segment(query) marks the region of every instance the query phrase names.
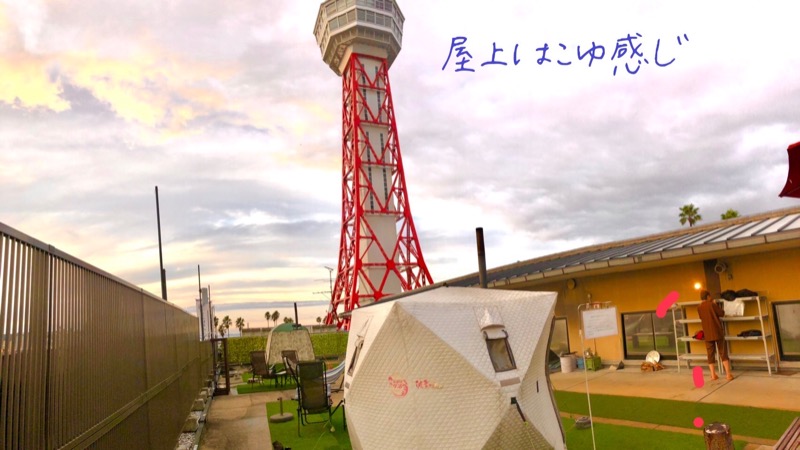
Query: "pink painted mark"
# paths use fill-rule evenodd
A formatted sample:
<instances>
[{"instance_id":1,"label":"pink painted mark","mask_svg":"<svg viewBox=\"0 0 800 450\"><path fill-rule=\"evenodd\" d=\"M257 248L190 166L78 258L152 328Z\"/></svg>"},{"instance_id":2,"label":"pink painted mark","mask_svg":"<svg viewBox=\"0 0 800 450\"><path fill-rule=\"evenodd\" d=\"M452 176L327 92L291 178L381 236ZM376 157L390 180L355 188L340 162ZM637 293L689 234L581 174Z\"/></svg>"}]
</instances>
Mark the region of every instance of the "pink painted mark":
<instances>
[{"instance_id":1,"label":"pink painted mark","mask_svg":"<svg viewBox=\"0 0 800 450\"><path fill-rule=\"evenodd\" d=\"M698 428L702 427L704 424L704 420L700 417L696 417L693 422L693 425Z\"/></svg>"},{"instance_id":2,"label":"pink painted mark","mask_svg":"<svg viewBox=\"0 0 800 450\"><path fill-rule=\"evenodd\" d=\"M704 381L703 370L700 366L695 366L693 369L693 377L694 383L697 388L700 388L704 386Z\"/></svg>"},{"instance_id":3,"label":"pink painted mark","mask_svg":"<svg viewBox=\"0 0 800 450\"><path fill-rule=\"evenodd\" d=\"M400 398L405 397L408 393L409 389L408 384L406 380L401 378L394 378L389 375L388 380L391 391L394 396Z\"/></svg>"},{"instance_id":4,"label":"pink painted mark","mask_svg":"<svg viewBox=\"0 0 800 450\"><path fill-rule=\"evenodd\" d=\"M657 317L661 318L665 317L666 314L669 309L679 298L679 293L676 291L671 291L659 304L657 308L656 313Z\"/></svg>"}]
</instances>

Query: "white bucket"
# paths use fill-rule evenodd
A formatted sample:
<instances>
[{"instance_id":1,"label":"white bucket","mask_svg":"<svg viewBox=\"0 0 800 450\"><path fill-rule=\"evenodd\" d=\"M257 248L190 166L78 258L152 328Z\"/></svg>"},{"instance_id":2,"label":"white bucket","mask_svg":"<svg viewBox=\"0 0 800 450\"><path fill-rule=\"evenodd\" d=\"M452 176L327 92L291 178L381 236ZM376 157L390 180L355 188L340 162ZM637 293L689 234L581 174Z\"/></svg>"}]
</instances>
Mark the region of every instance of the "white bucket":
<instances>
[{"instance_id":1,"label":"white bucket","mask_svg":"<svg viewBox=\"0 0 800 450\"><path fill-rule=\"evenodd\" d=\"M574 355L566 355L560 357L561 371L563 373L568 373L573 372L576 368L576 360Z\"/></svg>"}]
</instances>

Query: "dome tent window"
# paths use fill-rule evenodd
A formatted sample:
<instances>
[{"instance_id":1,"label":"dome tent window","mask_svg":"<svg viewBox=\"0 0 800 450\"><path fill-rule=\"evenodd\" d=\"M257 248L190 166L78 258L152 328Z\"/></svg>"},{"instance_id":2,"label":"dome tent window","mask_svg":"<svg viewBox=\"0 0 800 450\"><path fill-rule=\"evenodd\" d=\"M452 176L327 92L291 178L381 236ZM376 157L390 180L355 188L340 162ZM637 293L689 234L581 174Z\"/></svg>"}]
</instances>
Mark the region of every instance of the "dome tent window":
<instances>
[{"instance_id":1,"label":"dome tent window","mask_svg":"<svg viewBox=\"0 0 800 450\"><path fill-rule=\"evenodd\" d=\"M347 369L347 373L350 377L354 374L354 370L358 361L361 351L364 345L365 337L367 333L371 321L367 319L361 328L356 334L356 338L354 344L352 355L350 359L349 364Z\"/></svg>"},{"instance_id":2,"label":"dome tent window","mask_svg":"<svg viewBox=\"0 0 800 450\"><path fill-rule=\"evenodd\" d=\"M484 308L481 314L479 321L482 332L487 345L488 353L494 369L497 373L515 370L516 366L511 348L508 341L508 334L501 320L498 308Z\"/></svg>"},{"instance_id":3,"label":"dome tent window","mask_svg":"<svg viewBox=\"0 0 800 450\"><path fill-rule=\"evenodd\" d=\"M359 337L355 346L355 349L349 365L348 372L349 375L352 375L356 364L358 360L364 342L363 337Z\"/></svg>"},{"instance_id":4,"label":"dome tent window","mask_svg":"<svg viewBox=\"0 0 800 450\"><path fill-rule=\"evenodd\" d=\"M495 329L484 331L484 334L490 358L496 372L503 372L516 369L516 365L514 359L508 340L508 333L503 329L500 330Z\"/></svg>"}]
</instances>

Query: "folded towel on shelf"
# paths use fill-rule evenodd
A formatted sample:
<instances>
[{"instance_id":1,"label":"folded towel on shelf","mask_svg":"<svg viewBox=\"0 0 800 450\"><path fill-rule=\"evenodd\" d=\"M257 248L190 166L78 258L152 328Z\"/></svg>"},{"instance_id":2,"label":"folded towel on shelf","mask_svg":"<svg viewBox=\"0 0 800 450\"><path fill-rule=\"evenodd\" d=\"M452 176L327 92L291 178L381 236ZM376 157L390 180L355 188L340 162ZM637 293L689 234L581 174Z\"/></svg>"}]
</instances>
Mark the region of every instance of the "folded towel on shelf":
<instances>
[{"instance_id":1,"label":"folded towel on shelf","mask_svg":"<svg viewBox=\"0 0 800 450\"><path fill-rule=\"evenodd\" d=\"M735 300L723 302L723 306L725 314L725 316L743 316L744 312L744 301L740 298L736 298Z\"/></svg>"}]
</instances>

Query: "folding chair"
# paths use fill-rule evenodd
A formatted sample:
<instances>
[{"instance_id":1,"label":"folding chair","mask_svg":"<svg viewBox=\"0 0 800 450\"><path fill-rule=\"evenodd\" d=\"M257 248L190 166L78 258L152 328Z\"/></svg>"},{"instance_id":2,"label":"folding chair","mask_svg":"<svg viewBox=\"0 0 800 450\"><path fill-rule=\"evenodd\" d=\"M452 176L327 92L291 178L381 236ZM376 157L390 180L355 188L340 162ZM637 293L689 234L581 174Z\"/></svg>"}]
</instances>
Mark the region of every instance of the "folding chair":
<instances>
[{"instance_id":1,"label":"folding chair","mask_svg":"<svg viewBox=\"0 0 800 450\"><path fill-rule=\"evenodd\" d=\"M287 363L287 370L294 379L297 385L298 417L298 437L300 433L300 425L319 423L332 422L332 416L344 402L339 402L336 407L332 409L332 403L326 377L325 361L301 361L294 367ZM315 421L309 420L309 414L325 414L329 415L327 420ZM346 421L343 426L346 428Z\"/></svg>"},{"instance_id":2,"label":"folding chair","mask_svg":"<svg viewBox=\"0 0 800 450\"><path fill-rule=\"evenodd\" d=\"M253 351L250 353L250 357L252 368L252 377L250 381L251 382L260 384L264 379L274 379L276 387L280 381L274 365L268 367L266 360L266 356L264 351Z\"/></svg>"}]
</instances>

